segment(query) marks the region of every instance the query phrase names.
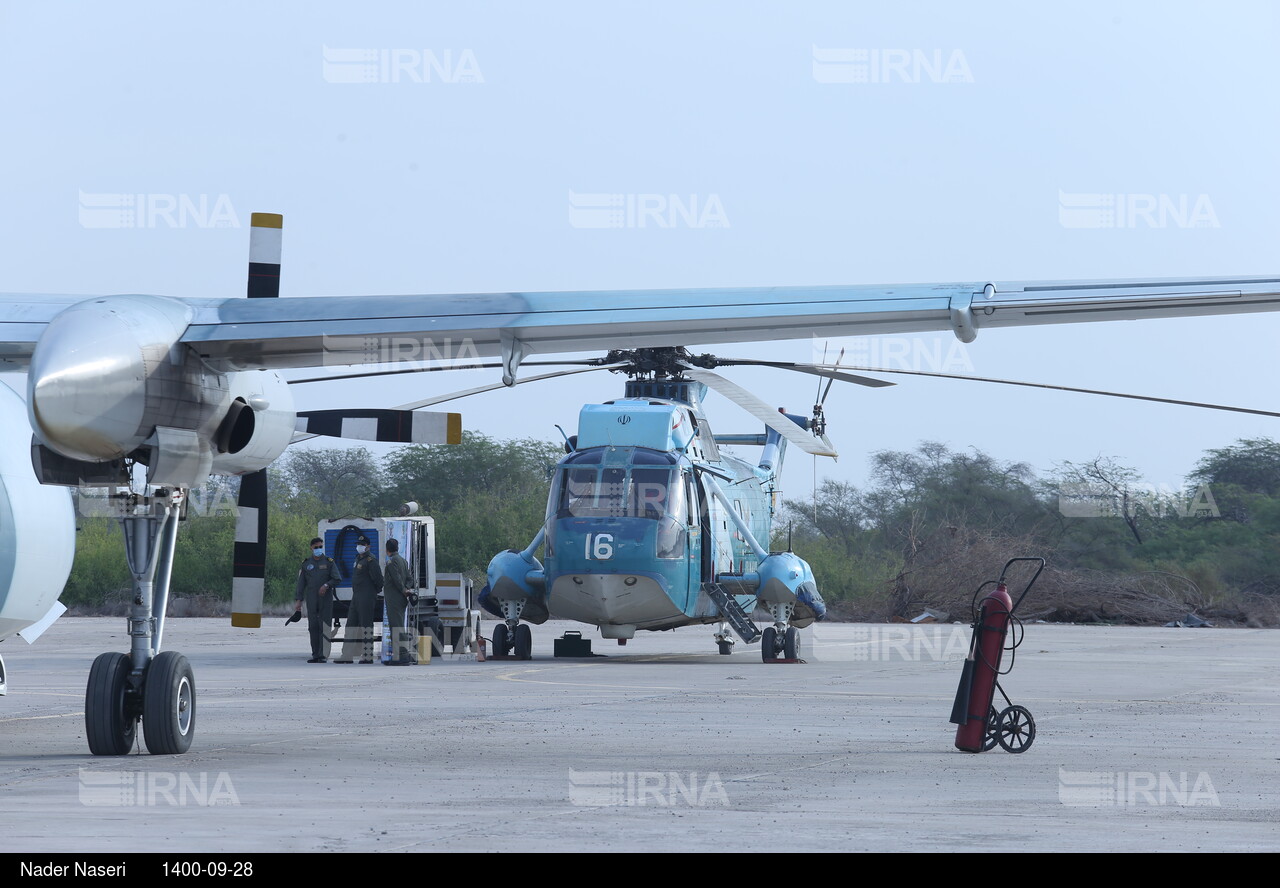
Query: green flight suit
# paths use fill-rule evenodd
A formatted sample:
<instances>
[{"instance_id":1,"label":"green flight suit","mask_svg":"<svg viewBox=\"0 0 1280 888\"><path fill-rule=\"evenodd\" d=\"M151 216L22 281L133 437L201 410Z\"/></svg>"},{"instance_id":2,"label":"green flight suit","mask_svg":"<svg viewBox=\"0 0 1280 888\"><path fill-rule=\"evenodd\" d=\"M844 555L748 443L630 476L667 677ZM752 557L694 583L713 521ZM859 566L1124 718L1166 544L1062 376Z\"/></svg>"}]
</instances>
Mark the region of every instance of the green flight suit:
<instances>
[{"instance_id":1,"label":"green flight suit","mask_svg":"<svg viewBox=\"0 0 1280 888\"><path fill-rule=\"evenodd\" d=\"M324 635L325 629L332 621L333 605L336 587L341 581L341 575L334 560L326 556L308 558L302 563L296 583L295 600L302 600L306 607L312 654L312 659L325 659ZM328 585L328 589L324 595L319 594L320 586Z\"/></svg>"}]
</instances>

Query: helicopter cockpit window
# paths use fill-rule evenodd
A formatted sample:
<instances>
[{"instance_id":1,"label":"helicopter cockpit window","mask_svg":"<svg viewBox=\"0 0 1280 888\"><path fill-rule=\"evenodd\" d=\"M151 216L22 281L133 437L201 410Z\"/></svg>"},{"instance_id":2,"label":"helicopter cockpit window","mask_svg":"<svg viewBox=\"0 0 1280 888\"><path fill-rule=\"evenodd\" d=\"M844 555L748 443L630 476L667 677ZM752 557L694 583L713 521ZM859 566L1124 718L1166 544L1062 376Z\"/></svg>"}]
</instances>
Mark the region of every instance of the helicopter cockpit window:
<instances>
[{"instance_id":1,"label":"helicopter cockpit window","mask_svg":"<svg viewBox=\"0 0 1280 888\"><path fill-rule=\"evenodd\" d=\"M563 466L558 480L557 513L558 517L574 517L639 518L657 520L670 516L681 522L687 521L684 487L679 473L665 454L637 450L633 455L632 466L588 466L576 461Z\"/></svg>"}]
</instances>

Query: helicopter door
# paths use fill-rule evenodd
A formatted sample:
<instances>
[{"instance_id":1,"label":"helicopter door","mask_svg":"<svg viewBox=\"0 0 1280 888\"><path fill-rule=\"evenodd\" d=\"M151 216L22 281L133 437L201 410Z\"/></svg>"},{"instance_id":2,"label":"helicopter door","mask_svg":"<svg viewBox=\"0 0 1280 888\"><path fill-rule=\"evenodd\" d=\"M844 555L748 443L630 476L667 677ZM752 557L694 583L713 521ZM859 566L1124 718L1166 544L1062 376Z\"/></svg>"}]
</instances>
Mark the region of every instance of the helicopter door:
<instances>
[{"instance_id":1,"label":"helicopter door","mask_svg":"<svg viewBox=\"0 0 1280 888\"><path fill-rule=\"evenodd\" d=\"M701 498L692 472L685 472L680 475L684 487L685 513L683 517L687 530L687 538L686 561L689 567L688 586L691 593L691 600L695 600L700 589L701 579L705 574L702 565L705 556L703 552L703 520L701 512Z\"/></svg>"},{"instance_id":2,"label":"helicopter door","mask_svg":"<svg viewBox=\"0 0 1280 888\"><path fill-rule=\"evenodd\" d=\"M698 557L699 577L691 577L691 588L700 589L702 583L710 581L714 578L714 545L715 537L712 531L711 518L709 507L710 499L700 482L691 473L688 477L691 493L689 504L692 521L696 521L698 546L691 549L691 554L696 552ZM693 580L697 580L698 584L693 586ZM691 532L691 540L695 538Z\"/></svg>"}]
</instances>

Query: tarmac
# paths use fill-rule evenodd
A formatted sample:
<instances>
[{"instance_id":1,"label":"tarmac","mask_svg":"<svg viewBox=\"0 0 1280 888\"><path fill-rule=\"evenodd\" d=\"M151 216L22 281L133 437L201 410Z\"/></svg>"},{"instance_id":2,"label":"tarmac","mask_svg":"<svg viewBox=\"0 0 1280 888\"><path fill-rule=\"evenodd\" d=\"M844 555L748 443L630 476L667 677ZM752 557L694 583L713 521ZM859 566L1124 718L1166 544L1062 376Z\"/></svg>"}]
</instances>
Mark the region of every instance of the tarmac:
<instances>
[{"instance_id":1,"label":"tarmac","mask_svg":"<svg viewBox=\"0 0 1280 888\"><path fill-rule=\"evenodd\" d=\"M306 628L268 617L260 630L233 629L225 619L170 618L164 644L191 659L197 688L196 738L185 756L151 756L141 739L129 757L91 757L85 738L83 702L88 670L97 653L128 648L123 618L64 617L31 647L17 638L1 645L10 691L0 702L3 849L10 854L361 852L727 852L759 854L830 852L1242 852L1280 851L1280 631L1263 629L1148 628L1031 624L1003 663L1002 689L1035 717L1036 736L1022 753L957 751L950 713L970 635L969 625L823 623L802 631L801 663L762 663L758 646L739 643L729 657L717 654L710 626L641 634L624 646L598 638L593 628L553 621L533 628L534 657L528 662L446 654L416 666L309 664ZM552 642L567 630L582 630L597 657L554 658Z\"/></svg>"}]
</instances>

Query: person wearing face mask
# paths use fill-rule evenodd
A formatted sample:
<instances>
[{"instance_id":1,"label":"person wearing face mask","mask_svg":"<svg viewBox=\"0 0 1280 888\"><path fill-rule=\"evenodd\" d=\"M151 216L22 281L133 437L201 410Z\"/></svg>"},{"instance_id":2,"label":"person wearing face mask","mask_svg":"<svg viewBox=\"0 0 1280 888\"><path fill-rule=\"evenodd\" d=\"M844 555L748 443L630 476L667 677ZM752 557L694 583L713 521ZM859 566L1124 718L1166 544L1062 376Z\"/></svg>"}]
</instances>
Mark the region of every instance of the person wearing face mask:
<instances>
[{"instance_id":1,"label":"person wearing face mask","mask_svg":"<svg viewBox=\"0 0 1280 888\"><path fill-rule=\"evenodd\" d=\"M383 586L383 575L377 559L370 551L370 540L364 535L357 538L356 550L357 554L351 573L352 597L346 623L346 636L341 657L335 663L348 664L353 663L358 655L361 664L373 664L373 630L377 597Z\"/></svg>"},{"instance_id":2,"label":"person wearing face mask","mask_svg":"<svg viewBox=\"0 0 1280 888\"><path fill-rule=\"evenodd\" d=\"M410 602L410 580L408 563L399 553L399 543L395 538L388 538L385 544L387 557L385 574L384 599L392 646L389 659L383 661L385 665L412 665L417 661L412 650L413 634L408 627L407 613Z\"/></svg>"},{"instance_id":3,"label":"person wearing face mask","mask_svg":"<svg viewBox=\"0 0 1280 888\"><path fill-rule=\"evenodd\" d=\"M297 580L295 595L295 611L300 611L304 602L306 606L312 656L308 663L326 663L324 644L324 628L332 622L334 590L341 579L336 563L325 555L322 539L317 537L311 540L312 555L302 563Z\"/></svg>"}]
</instances>

